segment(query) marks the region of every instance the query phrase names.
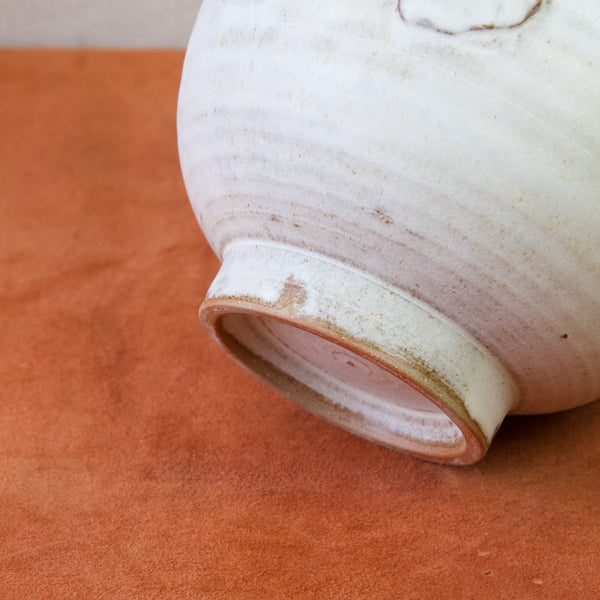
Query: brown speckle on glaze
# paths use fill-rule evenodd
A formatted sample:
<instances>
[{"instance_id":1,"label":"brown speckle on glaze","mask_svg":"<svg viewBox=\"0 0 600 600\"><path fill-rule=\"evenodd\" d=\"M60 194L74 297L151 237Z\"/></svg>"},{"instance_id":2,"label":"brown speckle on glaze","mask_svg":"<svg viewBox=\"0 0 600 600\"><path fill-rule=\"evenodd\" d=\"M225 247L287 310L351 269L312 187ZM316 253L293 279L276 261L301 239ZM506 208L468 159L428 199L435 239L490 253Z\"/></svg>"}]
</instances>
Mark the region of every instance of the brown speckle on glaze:
<instances>
[{"instance_id":1,"label":"brown speckle on glaze","mask_svg":"<svg viewBox=\"0 0 600 600\"><path fill-rule=\"evenodd\" d=\"M387 225L391 225L394 224L394 219L386 213L383 209L379 208L375 208L372 212L372 214L378 218L381 222Z\"/></svg>"}]
</instances>

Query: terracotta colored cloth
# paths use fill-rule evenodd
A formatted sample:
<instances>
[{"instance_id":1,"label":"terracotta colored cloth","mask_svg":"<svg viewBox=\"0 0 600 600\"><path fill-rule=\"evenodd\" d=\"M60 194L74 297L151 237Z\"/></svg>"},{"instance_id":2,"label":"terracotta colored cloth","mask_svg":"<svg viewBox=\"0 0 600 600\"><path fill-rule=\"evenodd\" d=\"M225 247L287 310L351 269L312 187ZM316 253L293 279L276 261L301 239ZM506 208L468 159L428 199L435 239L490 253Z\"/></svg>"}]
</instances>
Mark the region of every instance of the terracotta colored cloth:
<instances>
[{"instance_id":1,"label":"terracotta colored cloth","mask_svg":"<svg viewBox=\"0 0 600 600\"><path fill-rule=\"evenodd\" d=\"M277 396L235 365L209 342L197 319L197 307L218 267L189 208L178 165L174 116L183 52L108 52L74 51L2 51L0 64L0 598L204 598L227 599L302 598L462 598L600 598L600 403L550 416L508 418L484 462L469 468L441 467L386 450L326 424Z\"/></svg>"}]
</instances>

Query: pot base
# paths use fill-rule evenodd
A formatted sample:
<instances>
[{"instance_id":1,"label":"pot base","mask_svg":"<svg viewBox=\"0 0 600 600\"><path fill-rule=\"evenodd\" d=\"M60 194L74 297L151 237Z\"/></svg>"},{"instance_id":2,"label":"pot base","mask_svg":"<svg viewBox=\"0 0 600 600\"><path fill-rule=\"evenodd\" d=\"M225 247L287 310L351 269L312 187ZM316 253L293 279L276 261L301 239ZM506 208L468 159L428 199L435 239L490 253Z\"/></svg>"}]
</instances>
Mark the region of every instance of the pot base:
<instances>
[{"instance_id":1,"label":"pot base","mask_svg":"<svg viewBox=\"0 0 600 600\"><path fill-rule=\"evenodd\" d=\"M358 435L394 449L437 462L468 464L481 460L513 400L513 385L500 363L467 334L438 313L403 292L339 262L287 246L240 241L226 250L221 269L200 309L202 322L212 338L242 365L290 399L328 421Z\"/></svg>"}]
</instances>

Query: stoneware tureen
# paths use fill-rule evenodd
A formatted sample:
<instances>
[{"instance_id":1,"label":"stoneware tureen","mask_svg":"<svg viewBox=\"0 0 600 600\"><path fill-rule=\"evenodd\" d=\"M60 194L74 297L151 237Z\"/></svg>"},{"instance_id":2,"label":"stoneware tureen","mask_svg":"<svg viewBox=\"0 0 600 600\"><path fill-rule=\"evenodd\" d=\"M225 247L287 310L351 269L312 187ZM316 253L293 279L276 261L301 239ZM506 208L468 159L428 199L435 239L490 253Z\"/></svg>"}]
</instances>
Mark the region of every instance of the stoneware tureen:
<instances>
[{"instance_id":1,"label":"stoneware tureen","mask_svg":"<svg viewBox=\"0 0 600 600\"><path fill-rule=\"evenodd\" d=\"M212 338L231 356L284 395L327 420L368 439L434 461L466 465L482 458L505 415L559 411L600 398L600 1L587 0L204 0L188 47L179 96L178 123L180 157L187 190L200 225L223 264L200 309L201 319Z\"/></svg>"}]
</instances>

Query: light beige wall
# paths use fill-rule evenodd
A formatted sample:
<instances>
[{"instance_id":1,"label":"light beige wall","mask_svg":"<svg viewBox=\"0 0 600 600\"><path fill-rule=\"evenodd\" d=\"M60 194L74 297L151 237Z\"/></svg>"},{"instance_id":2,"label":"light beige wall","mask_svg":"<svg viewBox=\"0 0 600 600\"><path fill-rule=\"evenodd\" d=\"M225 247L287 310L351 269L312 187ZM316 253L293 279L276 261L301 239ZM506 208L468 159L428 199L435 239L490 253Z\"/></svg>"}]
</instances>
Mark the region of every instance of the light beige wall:
<instances>
[{"instance_id":1,"label":"light beige wall","mask_svg":"<svg viewBox=\"0 0 600 600\"><path fill-rule=\"evenodd\" d=\"M185 47L202 0L0 0L0 46L53 46L61 47L84 46L117 47Z\"/></svg>"}]
</instances>

